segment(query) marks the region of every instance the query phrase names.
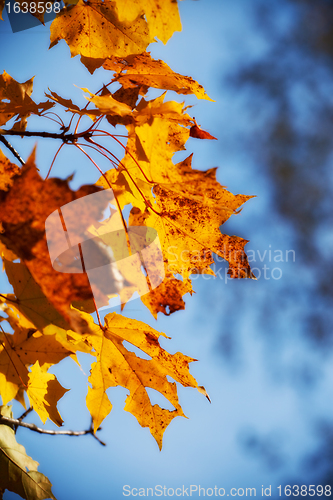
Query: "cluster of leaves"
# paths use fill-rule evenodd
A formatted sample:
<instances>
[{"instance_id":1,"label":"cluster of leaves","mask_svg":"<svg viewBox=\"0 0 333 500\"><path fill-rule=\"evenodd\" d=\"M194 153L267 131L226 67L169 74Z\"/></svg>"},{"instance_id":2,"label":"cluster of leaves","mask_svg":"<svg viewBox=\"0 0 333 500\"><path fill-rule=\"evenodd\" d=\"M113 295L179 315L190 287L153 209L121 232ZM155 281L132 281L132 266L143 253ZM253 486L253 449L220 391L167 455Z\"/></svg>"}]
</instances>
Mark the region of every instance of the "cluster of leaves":
<instances>
[{"instance_id":1,"label":"cluster of leaves","mask_svg":"<svg viewBox=\"0 0 333 500\"><path fill-rule=\"evenodd\" d=\"M202 86L192 79L174 72L162 61L152 59L146 48L157 37L165 43L174 31L181 30L177 2L173 0L88 0L79 0L74 6L67 3L51 25L51 48L64 38L70 48L72 57L80 54L82 63L92 72L102 65L110 82L95 94L84 88L88 102L83 108L49 89L46 102L37 103L32 99L33 79L20 84L5 72L0 77L0 127L0 138L15 136L34 136L62 139L56 158L62 147L71 145L79 149L102 174L96 185L86 185L74 192L69 186L69 179L42 178L37 170L34 151L20 169L0 151L0 248L4 269L13 288L13 294L0 294L0 390L3 406L15 399L25 407L25 394L44 424L48 418L58 426L63 423L56 404L67 391L48 370L67 356L75 359L78 352L88 353L97 359L92 365L86 402L96 431L113 407L105 391L110 387L121 386L129 390L124 409L136 417L142 427L148 427L161 449L163 432L174 417L184 415L178 399L176 382L197 389L208 397L189 372L189 364L193 359L180 353L170 354L160 346L159 337L167 337L145 324L115 313L108 314L102 323L98 314L98 325L93 322L94 300L86 273L59 273L52 267L45 234L45 221L51 213L67 203L112 187L120 216L120 223L127 234L130 227L143 227L156 229L161 244L165 279L153 289L149 277L140 268L120 269L127 283L119 292L122 304L126 304L136 290L149 291L138 295L156 319L159 312L167 315L185 308L183 296L192 292L191 273L212 274L213 252L229 262L229 274L234 278L253 277L244 250L246 239L221 233L220 226L252 196L233 195L216 181L216 168L205 171L192 169L190 156L178 164L173 163L174 154L185 149L187 138L214 139L209 133L201 130L182 103L165 100L166 91L195 95L200 99L209 99ZM0 418L0 463L6 463L0 474L0 489L8 488L27 498L52 498L48 480L38 473L36 465L17 444L23 459L7 451L7 443L14 438L13 431ZM27 130L29 116L49 117L51 108L59 122L60 129L48 132L34 132ZM123 144L110 130L118 125L126 127L127 132L124 156L120 161L112 152L112 143ZM147 388L156 389L172 404L173 411L151 404ZM90 231L103 238L114 219L112 215ZM106 207L99 206L96 213L81 213L88 227ZM165 92L154 100L147 97L148 88L160 89ZM108 163L105 173L91 155L91 151ZM70 117L67 124L55 113L53 109L64 109ZM151 358L141 358L125 346L125 341ZM17 487L13 478L19 469L22 475ZM133 252L131 241L127 238L128 252ZM115 92L108 89L113 83L119 87ZM1 413L8 416L8 406L4 406ZM90 120L90 125L84 129L85 117ZM101 143L101 138L110 142L108 147Z\"/></svg>"}]
</instances>

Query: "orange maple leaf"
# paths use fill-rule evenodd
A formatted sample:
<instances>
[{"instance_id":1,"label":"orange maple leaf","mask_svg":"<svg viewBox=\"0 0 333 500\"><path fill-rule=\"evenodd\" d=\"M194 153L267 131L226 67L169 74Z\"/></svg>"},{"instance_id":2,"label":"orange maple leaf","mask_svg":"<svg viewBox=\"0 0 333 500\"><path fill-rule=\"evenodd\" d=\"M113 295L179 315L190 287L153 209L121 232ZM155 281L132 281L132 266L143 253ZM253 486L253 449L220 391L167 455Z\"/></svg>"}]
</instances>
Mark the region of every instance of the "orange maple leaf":
<instances>
[{"instance_id":1,"label":"orange maple leaf","mask_svg":"<svg viewBox=\"0 0 333 500\"><path fill-rule=\"evenodd\" d=\"M4 230L0 235L0 240L19 257L29 270L32 276L50 302L71 325L74 330L79 330L86 327L85 323L81 324L81 320L76 311L70 308L70 304L75 300L92 299L91 289L86 274L72 274L60 273L53 269L50 259L45 233L45 221L47 216L65 204L92 193L98 192L102 189L94 185L82 186L78 191L74 192L70 189L66 180L56 179L42 180L37 171L35 164L35 152L33 152L27 162L13 180L13 186L7 191L1 191L0 206L0 221ZM79 214L89 226L89 220L93 223L103 211L105 207L100 205L96 202L94 209L96 212L90 211Z\"/></svg>"}]
</instances>

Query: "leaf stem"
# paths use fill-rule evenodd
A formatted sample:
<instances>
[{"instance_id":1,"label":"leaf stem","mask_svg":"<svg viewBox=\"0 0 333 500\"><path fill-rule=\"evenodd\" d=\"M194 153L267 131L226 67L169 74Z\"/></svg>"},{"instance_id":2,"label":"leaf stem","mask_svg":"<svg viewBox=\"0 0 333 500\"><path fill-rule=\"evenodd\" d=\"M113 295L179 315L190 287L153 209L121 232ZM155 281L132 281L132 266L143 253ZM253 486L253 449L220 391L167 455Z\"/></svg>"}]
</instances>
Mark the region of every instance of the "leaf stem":
<instances>
[{"instance_id":1,"label":"leaf stem","mask_svg":"<svg viewBox=\"0 0 333 500\"><path fill-rule=\"evenodd\" d=\"M46 177L45 176L45 180L47 180L50 174L57 156L64 145L64 143L62 143L58 149L53 159L50 167Z\"/></svg>"},{"instance_id":2,"label":"leaf stem","mask_svg":"<svg viewBox=\"0 0 333 500\"><path fill-rule=\"evenodd\" d=\"M60 116L53 112L47 112L42 115L42 116L47 118L53 121L62 127L65 128L65 125L63 121ZM51 115L51 114L57 117L58 119L59 120L55 120L55 119L48 116L46 115Z\"/></svg>"},{"instance_id":3,"label":"leaf stem","mask_svg":"<svg viewBox=\"0 0 333 500\"><path fill-rule=\"evenodd\" d=\"M154 209L151 204L147 199L135 181L133 177L130 173L128 168L120 161L119 160L119 165L124 169L130 178L136 188L139 192L143 199L147 207L148 207L157 215L161 216L162 214ZM104 173L103 176L106 180L109 186L111 187L111 186ZM91 158L91 160L100 171L102 172L93 160ZM106 132L106 135L113 137L112 134L110 134ZM89 139L87 139L87 142L95 142ZM122 145L125 149L126 151L126 147ZM79 147L76 143L75 146ZM110 155L114 156L111 152ZM86 152L85 154L90 158L87 154ZM116 141L119 142L121 145L120 141ZM142 169L139 166L140 170Z\"/></svg>"},{"instance_id":4,"label":"leaf stem","mask_svg":"<svg viewBox=\"0 0 333 500\"><path fill-rule=\"evenodd\" d=\"M108 152L108 150L102 146L99 145L93 141L88 140L89 144L81 143L76 143L76 145L82 146L89 147L99 153L103 156L109 161L111 162L113 166L117 169L118 168L118 164L115 161L108 157L108 155L101 150L104 149ZM94 146L90 144L95 144L95 146Z\"/></svg>"},{"instance_id":5,"label":"leaf stem","mask_svg":"<svg viewBox=\"0 0 333 500\"><path fill-rule=\"evenodd\" d=\"M94 132L94 136L96 131L101 133L101 132L105 135L107 135L111 137L119 144L123 147L125 151L131 158L135 163L148 183L153 184L155 184L155 182L151 180L149 180L145 173L138 162L132 154L128 151L127 147L122 144L121 141L118 140L115 135L108 133L110 132L99 130L100 129L95 129Z\"/></svg>"},{"instance_id":6,"label":"leaf stem","mask_svg":"<svg viewBox=\"0 0 333 500\"><path fill-rule=\"evenodd\" d=\"M99 171L101 174L105 179L110 188L112 189L112 187L105 174L100 168L97 164L80 145L76 144L75 145L76 147L88 157L88 158L95 166Z\"/></svg>"},{"instance_id":7,"label":"leaf stem","mask_svg":"<svg viewBox=\"0 0 333 500\"><path fill-rule=\"evenodd\" d=\"M88 142L95 145L99 150L100 153L104 156L117 168L119 164L121 164L120 160L110 151L106 148L104 146L100 145L94 141L90 138L88 138L87 141ZM101 149L105 150L108 154L112 156L116 161L116 162L115 162L109 158L106 154L102 153ZM118 164L116 163L117 162L118 162Z\"/></svg>"}]
</instances>

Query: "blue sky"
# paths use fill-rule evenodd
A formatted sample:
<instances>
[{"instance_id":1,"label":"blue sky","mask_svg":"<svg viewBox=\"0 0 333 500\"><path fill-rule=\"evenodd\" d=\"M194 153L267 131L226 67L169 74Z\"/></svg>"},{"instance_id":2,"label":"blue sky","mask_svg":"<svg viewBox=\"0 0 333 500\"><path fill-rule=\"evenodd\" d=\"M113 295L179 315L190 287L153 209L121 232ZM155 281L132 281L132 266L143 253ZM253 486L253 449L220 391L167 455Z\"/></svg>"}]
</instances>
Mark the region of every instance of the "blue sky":
<instances>
[{"instance_id":1,"label":"blue sky","mask_svg":"<svg viewBox=\"0 0 333 500\"><path fill-rule=\"evenodd\" d=\"M257 496L261 496L261 487L272 485L272 494L290 478L309 481L302 466L302 457L316 447L318 440L314 431L314 422L321 418L331 420L332 380L332 353L328 353L325 361L302 340L295 316L306 304L295 301L286 307L281 296L282 284L294 283L301 272L304 283L311 278L296 260L277 264L269 260L268 249L285 251L293 248L290 228L273 210L270 203L270 186L266 179L259 176L244 146L230 143L229 138L234 127L246 128L254 125L242 111L242 98L232 100L222 84L222 77L241 61L250 60L265 52L267 45L254 28L251 18L251 3L243 1L180 1L183 32L175 34L165 47L160 42L150 47L153 57L163 59L174 71L193 76L216 102L198 101L189 95L185 102L194 106L191 111L199 123L220 141L201 141L189 139L187 153L194 151L193 167L205 169L218 166L218 180L234 193L253 194L258 197L247 203L242 212L226 223L225 230L251 240L247 247L253 250L256 260L252 265L261 271L264 264L270 267L269 279L230 281L198 278L194 282L195 294L186 300L186 310L154 320L139 301L132 302L124 310L125 315L141 320L172 337L162 345L172 352L180 351L199 360L190 370L200 384L205 386L212 400L212 404L194 390L179 388L180 399L188 419L176 418L165 433L162 453L147 429L141 429L135 418L122 410L127 391L118 388L109 392L114 408L104 423L100 436L108 445L104 448L89 436L76 438L42 436L20 429L17 437L54 485L53 490L58 500L92 498L121 500L123 486L140 487L165 486L169 488L197 485L207 488L257 488ZM48 88L80 104L85 103L80 87L95 91L107 80L103 70L97 70L92 77L76 58L72 59L65 41L48 51L48 25L13 34L6 20L0 25L1 65L12 77L22 82L35 75L33 97L39 102ZM81 355L81 369L70 360L63 361L55 370L60 383L70 389L58 406L67 428L82 429L89 427L90 420L85 404L90 358ZM97 181L98 176L79 154L70 150L63 153L55 165L53 175L62 177L77 172L71 186ZM219 353L218 342L220 333L231 327L237 328L239 343L235 363L229 365ZM277 324L280 334L278 342L266 342L263 330L266 299L276 301L279 311ZM314 390L304 388L290 372L290 367L297 367L298 360L320 372ZM39 141L37 152L37 165L45 175L57 149L52 141ZM269 445L264 459L246 451L244 441L253 432L261 434ZM23 157L27 157L36 140L15 138L13 142ZM31 119L30 126L36 129L52 127L52 123ZM275 266L282 269L282 280L272 278L271 271ZM2 276L2 292L10 291ZM8 500L16 495L6 492L3 499ZM169 98L184 99L170 94ZM36 416L32 421L41 424Z\"/></svg>"}]
</instances>

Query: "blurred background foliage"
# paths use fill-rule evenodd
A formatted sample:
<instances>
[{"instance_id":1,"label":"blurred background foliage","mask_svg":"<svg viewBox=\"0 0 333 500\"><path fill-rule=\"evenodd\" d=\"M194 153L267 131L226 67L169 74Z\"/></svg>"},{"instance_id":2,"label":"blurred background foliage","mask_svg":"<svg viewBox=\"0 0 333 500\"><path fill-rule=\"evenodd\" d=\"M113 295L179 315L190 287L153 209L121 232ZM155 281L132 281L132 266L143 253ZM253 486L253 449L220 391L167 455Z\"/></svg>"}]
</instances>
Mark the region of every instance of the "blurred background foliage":
<instances>
[{"instance_id":1,"label":"blurred background foliage","mask_svg":"<svg viewBox=\"0 0 333 500\"><path fill-rule=\"evenodd\" d=\"M332 355L333 325L333 168L333 1L289 0L267 2L255 0L247 10L254 35L260 40L260 49L237 58L231 70L222 74L222 86L237 116L243 116L242 120L231 127L223 126L224 141L228 154L240 157L239 146L247 158L253 175L265 181L271 194L259 222L270 243L286 240L296 253L295 266L287 271L276 287L268 286L256 292L240 286L232 288L236 297L228 298L230 327L222 326L219 341L220 352L228 363L235 365L239 356L241 324L249 308L254 306L253 292L255 295L257 316L250 331L255 331L264 338L266 352L269 357L269 371L273 376L273 380L288 381L307 397L307 391L314 391L322 374L322 368ZM328 421L319 417L313 424L313 430L319 438L318 449L303 457L298 480L305 481L309 470L319 473L318 484L333 484L332 420ZM280 467L282 458L277 453L279 446L278 439L250 433L242 437L244 447L272 467ZM232 307L239 300L244 306L241 316L234 315ZM296 348L289 350L297 337Z\"/></svg>"}]
</instances>

